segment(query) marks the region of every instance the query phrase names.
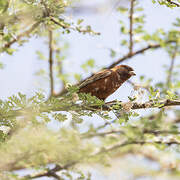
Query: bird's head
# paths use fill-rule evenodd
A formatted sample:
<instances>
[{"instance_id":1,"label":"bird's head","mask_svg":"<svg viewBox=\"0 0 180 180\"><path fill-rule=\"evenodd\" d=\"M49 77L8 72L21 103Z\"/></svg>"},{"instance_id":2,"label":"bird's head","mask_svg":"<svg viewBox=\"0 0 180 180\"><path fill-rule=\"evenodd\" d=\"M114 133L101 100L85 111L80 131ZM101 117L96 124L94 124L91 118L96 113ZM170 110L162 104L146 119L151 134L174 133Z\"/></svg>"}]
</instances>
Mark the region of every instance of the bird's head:
<instances>
[{"instance_id":1,"label":"bird's head","mask_svg":"<svg viewBox=\"0 0 180 180\"><path fill-rule=\"evenodd\" d=\"M111 69L116 72L121 76L119 77L123 78L125 80L129 79L131 76L135 76L136 74L134 72L133 68L129 67L131 66L124 65L121 65L117 66Z\"/></svg>"}]
</instances>

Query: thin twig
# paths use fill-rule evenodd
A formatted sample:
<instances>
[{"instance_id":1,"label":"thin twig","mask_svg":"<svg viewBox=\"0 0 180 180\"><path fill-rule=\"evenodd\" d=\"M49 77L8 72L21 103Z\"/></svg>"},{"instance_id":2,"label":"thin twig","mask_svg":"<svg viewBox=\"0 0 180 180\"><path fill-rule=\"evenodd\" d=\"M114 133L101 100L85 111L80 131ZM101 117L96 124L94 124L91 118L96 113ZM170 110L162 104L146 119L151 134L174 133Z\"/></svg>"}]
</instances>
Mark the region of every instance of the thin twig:
<instances>
[{"instance_id":1,"label":"thin twig","mask_svg":"<svg viewBox=\"0 0 180 180\"><path fill-rule=\"evenodd\" d=\"M54 86L53 71L53 34L52 30L49 30L49 70L50 84L50 96L52 96L54 92Z\"/></svg>"},{"instance_id":2,"label":"thin twig","mask_svg":"<svg viewBox=\"0 0 180 180\"><path fill-rule=\"evenodd\" d=\"M180 4L177 3L170 0L167 0L168 3L169 1L169 3L174 5L178 7L180 7Z\"/></svg>"},{"instance_id":3,"label":"thin twig","mask_svg":"<svg viewBox=\"0 0 180 180\"><path fill-rule=\"evenodd\" d=\"M173 52L170 66L168 73L167 82L167 87L169 87L171 83L171 81L173 70L176 57L178 48L178 42L175 47L174 54Z\"/></svg>"},{"instance_id":4,"label":"thin twig","mask_svg":"<svg viewBox=\"0 0 180 180\"><path fill-rule=\"evenodd\" d=\"M35 23L26 31L25 31L17 36L17 37L12 40L3 46L3 50L5 48L8 48L13 44L19 40L23 37L27 36L38 27L41 22L42 21L39 21Z\"/></svg>"},{"instance_id":5,"label":"thin twig","mask_svg":"<svg viewBox=\"0 0 180 180\"><path fill-rule=\"evenodd\" d=\"M98 32L94 32L93 30L86 28L88 29L82 29L76 26L72 26L66 23L59 21L52 17L50 17L50 20L55 24L60 26L65 29L77 31L84 34L86 33L90 33L94 35L100 35L100 33Z\"/></svg>"},{"instance_id":6,"label":"thin twig","mask_svg":"<svg viewBox=\"0 0 180 180\"><path fill-rule=\"evenodd\" d=\"M146 141L130 141L126 140L128 141L123 142L125 143L117 144L109 148L103 149L93 155L90 156L92 157L105 153L113 151L125 146L130 145L139 145L150 144L154 145L152 144L165 144L169 146L173 144L175 144L180 145L180 142L179 142L175 140L165 142L159 141L150 142Z\"/></svg>"},{"instance_id":7,"label":"thin twig","mask_svg":"<svg viewBox=\"0 0 180 180\"><path fill-rule=\"evenodd\" d=\"M121 130L113 130L111 131L101 132L86 134L87 133L83 134L82 133L82 137L83 139L97 137L103 137L107 135L119 134L120 135L125 135L125 131ZM168 130L151 130L145 129L143 130L142 128L142 134L146 134L144 133L148 134L159 135L165 134L169 134L173 135L172 134L176 135L180 134L180 132L176 131L178 132L174 131ZM137 129L140 128L135 126L131 128Z\"/></svg>"},{"instance_id":8,"label":"thin twig","mask_svg":"<svg viewBox=\"0 0 180 180\"><path fill-rule=\"evenodd\" d=\"M55 173L57 172L64 169L64 168L57 164L53 169L49 169L44 172L37 173L39 174L25 176L25 178L33 179L43 177L53 177L58 180L62 179Z\"/></svg>"},{"instance_id":9,"label":"thin twig","mask_svg":"<svg viewBox=\"0 0 180 180\"><path fill-rule=\"evenodd\" d=\"M107 135L116 134L124 134L124 131L120 130L111 130L113 131L103 132L99 132L90 134L92 133L88 134L90 133L85 134L87 133L83 134L82 133L82 137L83 139L97 137L103 137Z\"/></svg>"},{"instance_id":10,"label":"thin twig","mask_svg":"<svg viewBox=\"0 0 180 180\"><path fill-rule=\"evenodd\" d=\"M151 44L141 49L136 51L131 54L128 53L128 54L120 58L116 61L107 67L108 69L112 68L117 65L129 59L130 58L140 54L142 54L146 51L152 49L156 49L161 47L161 45L159 44L153 44L155 45ZM167 41L164 43L168 44L171 43L175 43L175 41Z\"/></svg>"},{"instance_id":11,"label":"thin twig","mask_svg":"<svg viewBox=\"0 0 180 180\"><path fill-rule=\"evenodd\" d=\"M72 162L71 162L63 166L58 165L60 164L55 165L55 167L51 169L49 169L44 172L44 171L34 175L28 175L23 178L26 178L33 179L43 177L53 177L59 180L63 179L62 178L56 174L58 172L62 170L66 170L79 162L80 161L74 161Z\"/></svg>"},{"instance_id":12,"label":"thin twig","mask_svg":"<svg viewBox=\"0 0 180 180\"><path fill-rule=\"evenodd\" d=\"M129 27L130 25L129 30L129 54L132 54L133 52L133 18L134 8L134 4L135 0L131 0L130 4L130 8L129 23Z\"/></svg>"}]
</instances>

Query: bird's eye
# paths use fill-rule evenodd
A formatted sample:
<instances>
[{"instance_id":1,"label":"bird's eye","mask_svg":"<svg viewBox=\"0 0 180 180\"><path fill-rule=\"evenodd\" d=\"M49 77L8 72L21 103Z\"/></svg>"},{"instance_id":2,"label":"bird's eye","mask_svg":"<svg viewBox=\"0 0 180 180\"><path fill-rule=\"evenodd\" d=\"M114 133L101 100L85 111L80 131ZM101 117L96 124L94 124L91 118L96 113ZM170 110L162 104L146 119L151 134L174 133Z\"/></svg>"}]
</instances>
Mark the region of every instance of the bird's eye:
<instances>
[{"instance_id":1,"label":"bird's eye","mask_svg":"<svg viewBox=\"0 0 180 180\"><path fill-rule=\"evenodd\" d=\"M133 71L134 70L130 67L126 66L125 69L129 71Z\"/></svg>"}]
</instances>

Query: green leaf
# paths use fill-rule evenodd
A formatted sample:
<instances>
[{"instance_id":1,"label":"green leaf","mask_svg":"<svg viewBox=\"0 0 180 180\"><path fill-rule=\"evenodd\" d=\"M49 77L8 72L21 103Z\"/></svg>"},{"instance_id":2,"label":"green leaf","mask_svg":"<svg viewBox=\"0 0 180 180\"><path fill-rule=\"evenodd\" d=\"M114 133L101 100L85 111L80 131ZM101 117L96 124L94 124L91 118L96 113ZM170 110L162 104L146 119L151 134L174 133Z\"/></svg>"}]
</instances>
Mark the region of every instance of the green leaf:
<instances>
[{"instance_id":1,"label":"green leaf","mask_svg":"<svg viewBox=\"0 0 180 180\"><path fill-rule=\"evenodd\" d=\"M125 14L128 10L129 9L124 7L120 7L116 9L123 14Z\"/></svg>"},{"instance_id":2,"label":"green leaf","mask_svg":"<svg viewBox=\"0 0 180 180\"><path fill-rule=\"evenodd\" d=\"M59 113L55 113L54 115L53 113L53 117L56 118L54 119L60 122L65 122L63 121L67 120L67 115Z\"/></svg>"},{"instance_id":3,"label":"green leaf","mask_svg":"<svg viewBox=\"0 0 180 180\"><path fill-rule=\"evenodd\" d=\"M10 48L6 48L5 51L10 55L11 55L17 50Z\"/></svg>"},{"instance_id":4,"label":"green leaf","mask_svg":"<svg viewBox=\"0 0 180 180\"><path fill-rule=\"evenodd\" d=\"M74 78L78 81L80 81L82 78L83 77L79 74L75 73L74 76Z\"/></svg>"},{"instance_id":5,"label":"green leaf","mask_svg":"<svg viewBox=\"0 0 180 180\"><path fill-rule=\"evenodd\" d=\"M72 113L71 116L72 114L72 119L74 122L79 124L83 122L83 119L79 116L81 115L77 114Z\"/></svg>"},{"instance_id":6,"label":"green leaf","mask_svg":"<svg viewBox=\"0 0 180 180\"><path fill-rule=\"evenodd\" d=\"M94 67L95 63L94 59L90 59L87 61L87 65L92 68Z\"/></svg>"},{"instance_id":7,"label":"green leaf","mask_svg":"<svg viewBox=\"0 0 180 180\"><path fill-rule=\"evenodd\" d=\"M0 62L0 69L3 69L4 68L4 64Z\"/></svg>"},{"instance_id":8,"label":"green leaf","mask_svg":"<svg viewBox=\"0 0 180 180\"><path fill-rule=\"evenodd\" d=\"M112 49L110 49L110 53L111 51L110 55L112 58L116 56L116 51L115 51Z\"/></svg>"},{"instance_id":9,"label":"green leaf","mask_svg":"<svg viewBox=\"0 0 180 180\"><path fill-rule=\"evenodd\" d=\"M138 98L135 97L132 97L128 96L128 98L130 101L134 101Z\"/></svg>"},{"instance_id":10,"label":"green leaf","mask_svg":"<svg viewBox=\"0 0 180 180\"><path fill-rule=\"evenodd\" d=\"M82 19L78 19L77 25L79 25L85 20Z\"/></svg>"},{"instance_id":11,"label":"green leaf","mask_svg":"<svg viewBox=\"0 0 180 180\"><path fill-rule=\"evenodd\" d=\"M38 59L43 60L47 60L47 59L43 54L42 52L38 51L36 51L37 56L38 54Z\"/></svg>"}]
</instances>

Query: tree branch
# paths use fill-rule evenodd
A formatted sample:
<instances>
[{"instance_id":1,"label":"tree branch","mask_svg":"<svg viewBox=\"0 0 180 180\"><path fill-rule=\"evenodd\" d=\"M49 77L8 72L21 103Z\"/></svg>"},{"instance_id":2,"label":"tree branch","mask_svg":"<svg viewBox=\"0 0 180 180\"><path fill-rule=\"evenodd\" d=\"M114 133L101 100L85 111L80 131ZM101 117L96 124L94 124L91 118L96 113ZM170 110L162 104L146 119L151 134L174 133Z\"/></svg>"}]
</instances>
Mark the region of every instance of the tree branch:
<instances>
[{"instance_id":1,"label":"tree branch","mask_svg":"<svg viewBox=\"0 0 180 180\"><path fill-rule=\"evenodd\" d=\"M112 68L117 65L129 59L130 58L131 58L137 55L142 54L148 50L153 49L157 49L161 47L161 46L160 44L156 44L152 45L154 44L150 45L152 44L148 45L145 47L132 53L133 54L128 54L124 56L121 58L120 58L116 61L107 67L108 69L111 68ZM168 44L170 43L174 43L177 41L167 41L164 43Z\"/></svg>"},{"instance_id":2,"label":"tree branch","mask_svg":"<svg viewBox=\"0 0 180 180\"><path fill-rule=\"evenodd\" d=\"M124 103L120 103L120 104L115 101L105 103L104 105L100 106L90 106L92 105L86 106L88 105L84 106L83 104L74 104L74 107L73 104L70 104L64 107L50 107L48 108L47 106L41 109L41 112L52 111L71 111L72 108L75 112L76 111L75 106L76 106L78 110L79 108L83 110L94 111L98 110L105 111L112 111L112 110L115 105L119 105L119 108L115 110L117 110L122 111L120 110L125 110L128 105L128 111L133 110L142 109L159 108L167 107L172 106L180 106L180 100L171 100L167 99L167 100L158 101L152 102L154 101L150 101L143 103L139 104L135 102L136 103L130 102ZM50 104L49 106L51 106Z\"/></svg>"},{"instance_id":3,"label":"tree branch","mask_svg":"<svg viewBox=\"0 0 180 180\"><path fill-rule=\"evenodd\" d=\"M44 173L44 171L36 174L34 175L28 175L22 178L26 178L33 179L43 177L53 177L57 179L57 180L61 180L61 177L56 174L58 172L62 170L66 170L79 162L80 161L75 161L77 162L72 162L64 166L60 166L59 164L56 164L54 168L46 170Z\"/></svg>"},{"instance_id":4,"label":"tree branch","mask_svg":"<svg viewBox=\"0 0 180 180\"><path fill-rule=\"evenodd\" d=\"M113 131L100 132L87 134L87 133L82 134L82 137L83 139L97 137L103 137L107 135L117 134L121 135L125 135L125 132L122 130L111 130ZM176 135L180 134L180 132L179 131L165 130L157 130L141 129L143 130L139 129L142 131L142 134L150 134L157 135L168 134L172 134L170 135L174 134ZM138 128L140 127L132 126L132 128Z\"/></svg>"},{"instance_id":5,"label":"tree branch","mask_svg":"<svg viewBox=\"0 0 180 180\"><path fill-rule=\"evenodd\" d=\"M170 0L167 0L168 3L169 1L169 3L174 5L178 7L180 7L180 4L177 3Z\"/></svg>"},{"instance_id":6,"label":"tree branch","mask_svg":"<svg viewBox=\"0 0 180 180\"><path fill-rule=\"evenodd\" d=\"M80 32L81 33L85 34L86 33L90 33L94 35L100 35L100 33L99 32L95 32L91 29L86 28L88 29L82 29L76 26L75 27L70 25L66 23L60 22L62 21L57 21L55 18L51 17L50 16L50 20L55 24L59 26L60 26L65 29L69 29Z\"/></svg>"},{"instance_id":7,"label":"tree branch","mask_svg":"<svg viewBox=\"0 0 180 180\"><path fill-rule=\"evenodd\" d=\"M117 144L109 148L103 149L91 156L91 157L99 155L103 153L105 153L113 151L125 146L130 145L137 145L152 144L165 144L169 146L173 144L175 144L180 145L180 142L179 142L175 140L165 142L159 141L150 142L152 141L148 142L149 141L128 141L128 140L124 142L123 143Z\"/></svg>"},{"instance_id":8,"label":"tree branch","mask_svg":"<svg viewBox=\"0 0 180 180\"><path fill-rule=\"evenodd\" d=\"M150 101L140 104L136 103L132 103L130 106L132 107L130 109L134 110L139 109L157 108L159 107L162 108L168 106L166 107L171 106L180 106L180 100L172 100L166 99L168 100L165 100L157 102ZM112 101L113 102L108 102L102 107L104 111L105 110L111 110L114 104L115 106L116 102Z\"/></svg>"},{"instance_id":9,"label":"tree branch","mask_svg":"<svg viewBox=\"0 0 180 180\"><path fill-rule=\"evenodd\" d=\"M50 97L53 96L54 92L54 86L53 71L53 34L52 30L49 30L49 70L50 84Z\"/></svg>"},{"instance_id":10,"label":"tree branch","mask_svg":"<svg viewBox=\"0 0 180 180\"><path fill-rule=\"evenodd\" d=\"M97 137L103 137L107 135L114 134L125 134L124 131L120 130L114 130L105 132L89 133L91 134L87 133L82 134L82 137L83 139Z\"/></svg>"},{"instance_id":11,"label":"tree branch","mask_svg":"<svg viewBox=\"0 0 180 180\"><path fill-rule=\"evenodd\" d=\"M25 31L17 36L17 37L12 40L3 46L3 50L5 48L9 48L11 45L15 43L22 38L22 37L27 36L38 27L41 22L42 21L39 21L35 23L26 31Z\"/></svg>"},{"instance_id":12,"label":"tree branch","mask_svg":"<svg viewBox=\"0 0 180 180\"><path fill-rule=\"evenodd\" d=\"M130 8L129 23L129 54L132 54L133 52L133 18L134 8L134 4L135 0L131 0L130 4Z\"/></svg>"},{"instance_id":13,"label":"tree branch","mask_svg":"<svg viewBox=\"0 0 180 180\"><path fill-rule=\"evenodd\" d=\"M62 179L55 173L61 170L63 170L63 169L60 165L56 165L53 169L49 169L44 172L44 171L34 175L28 175L22 178L33 179L43 177L53 177L58 180Z\"/></svg>"}]
</instances>

